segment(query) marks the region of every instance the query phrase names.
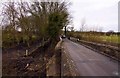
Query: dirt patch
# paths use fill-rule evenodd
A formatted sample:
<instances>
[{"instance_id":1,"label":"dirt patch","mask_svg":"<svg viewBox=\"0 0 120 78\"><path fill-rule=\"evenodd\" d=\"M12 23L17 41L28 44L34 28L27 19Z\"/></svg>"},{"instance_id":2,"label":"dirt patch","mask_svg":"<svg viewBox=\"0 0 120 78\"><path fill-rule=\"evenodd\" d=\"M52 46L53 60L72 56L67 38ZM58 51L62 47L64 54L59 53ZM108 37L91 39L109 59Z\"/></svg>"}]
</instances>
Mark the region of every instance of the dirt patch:
<instances>
[{"instance_id":1,"label":"dirt patch","mask_svg":"<svg viewBox=\"0 0 120 78\"><path fill-rule=\"evenodd\" d=\"M22 50L17 51L16 49L10 50L3 50L2 53L2 74L3 78L5 77L16 76L46 76L46 64L53 55L54 53L54 45L49 44L49 45L42 47L40 47L33 52L34 53L27 56L25 56L25 52L26 51Z\"/></svg>"}]
</instances>

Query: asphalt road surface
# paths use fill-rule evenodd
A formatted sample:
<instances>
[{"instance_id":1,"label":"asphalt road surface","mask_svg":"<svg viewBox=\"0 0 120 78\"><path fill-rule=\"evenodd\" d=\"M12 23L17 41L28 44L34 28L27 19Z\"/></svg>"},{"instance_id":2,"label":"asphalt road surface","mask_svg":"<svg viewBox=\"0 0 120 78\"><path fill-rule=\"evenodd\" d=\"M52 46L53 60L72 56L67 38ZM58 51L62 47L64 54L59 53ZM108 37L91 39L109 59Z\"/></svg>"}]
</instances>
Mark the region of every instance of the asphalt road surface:
<instances>
[{"instance_id":1,"label":"asphalt road surface","mask_svg":"<svg viewBox=\"0 0 120 78\"><path fill-rule=\"evenodd\" d=\"M73 42L67 39L62 40L64 41L63 43L63 47L66 53L67 54L68 54L75 65L75 69L79 72L80 76L116 76L120 75L118 73L118 62L114 60L110 59L110 58L98 53L91 50L79 44Z\"/></svg>"}]
</instances>

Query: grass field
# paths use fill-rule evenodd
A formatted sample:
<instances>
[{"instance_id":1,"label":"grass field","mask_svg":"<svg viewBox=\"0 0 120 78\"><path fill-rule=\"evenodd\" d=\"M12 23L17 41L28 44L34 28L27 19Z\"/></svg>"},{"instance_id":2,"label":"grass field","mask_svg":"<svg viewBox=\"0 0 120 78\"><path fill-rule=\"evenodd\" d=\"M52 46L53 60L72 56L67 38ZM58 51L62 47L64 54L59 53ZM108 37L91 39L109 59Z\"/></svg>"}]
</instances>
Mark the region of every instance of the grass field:
<instances>
[{"instance_id":1,"label":"grass field","mask_svg":"<svg viewBox=\"0 0 120 78\"><path fill-rule=\"evenodd\" d=\"M120 44L120 35L111 35L109 36L105 35L101 35L97 34L99 35L95 34L82 34L81 36L83 37L80 39L92 42L104 43L112 45L116 45Z\"/></svg>"},{"instance_id":2,"label":"grass field","mask_svg":"<svg viewBox=\"0 0 120 78\"><path fill-rule=\"evenodd\" d=\"M110 35L112 36L100 36L100 37L102 40L103 41L107 42L120 44L120 39L119 41L120 37L120 36L114 35Z\"/></svg>"}]
</instances>

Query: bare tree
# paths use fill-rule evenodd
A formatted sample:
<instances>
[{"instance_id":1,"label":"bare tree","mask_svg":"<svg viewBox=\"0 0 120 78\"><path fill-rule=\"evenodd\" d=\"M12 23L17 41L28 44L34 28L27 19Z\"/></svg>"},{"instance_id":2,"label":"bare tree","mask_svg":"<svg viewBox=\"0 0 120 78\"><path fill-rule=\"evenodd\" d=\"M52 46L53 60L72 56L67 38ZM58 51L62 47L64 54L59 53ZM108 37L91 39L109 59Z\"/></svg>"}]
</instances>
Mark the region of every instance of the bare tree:
<instances>
[{"instance_id":1,"label":"bare tree","mask_svg":"<svg viewBox=\"0 0 120 78\"><path fill-rule=\"evenodd\" d=\"M11 2L7 4L5 4L6 7L4 11L4 17L5 15L8 21L9 21L8 26L10 27L5 27L9 30L15 35L12 36L15 36L15 40L16 38L19 44L18 28L19 29L21 29L20 34L22 38L24 43L28 42L27 43L29 47L29 43L31 38L33 34L39 38L39 39L44 41L45 40L49 39L50 38L55 38L55 37L57 38L61 29L65 26L67 26L69 22L69 14L67 10L67 4L64 2L38 2L40 1L32 3L24 2L23 3L22 0L21 1L21 2L16 3L12 2Z\"/></svg>"},{"instance_id":2,"label":"bare tree","mask_svg":"<svg viewBox=\"0 0 120 78\"><path fill-rule=\"evenodd\" d=\"M85 24L86 22L84 17L81 21L81 24L80 31L83 32L85 27Z\"/></svg>"},{"instance_id":3,"label":"bare tree","mask_svg":"<svg viewBox=\"0 0 120 78\"><path fill-rule=\"evenodd\" d=\"M103 27L99 27L99 32L102 32L103 31Z\"/></svg>"}]
</instances>

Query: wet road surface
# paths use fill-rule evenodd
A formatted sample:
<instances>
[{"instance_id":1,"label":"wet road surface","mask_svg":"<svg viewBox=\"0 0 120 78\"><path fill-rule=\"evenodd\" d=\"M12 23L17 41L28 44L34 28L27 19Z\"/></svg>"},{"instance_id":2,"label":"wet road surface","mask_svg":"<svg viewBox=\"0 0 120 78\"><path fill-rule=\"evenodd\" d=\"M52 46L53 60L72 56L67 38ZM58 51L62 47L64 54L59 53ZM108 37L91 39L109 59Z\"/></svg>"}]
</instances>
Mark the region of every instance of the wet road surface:
<instances>
[{"instance_id":1,"label":"wet road surface","mask_svg":"<svg viewBox=\"0 0 120 78\"><path fill-rule=\"evenodd\" d=\"M78 72L79 72L80 76L118 76L118 62L107 57L103 55L93 51L79 44L73 42L67 39L62 40L64 41L63 43L63 47L67 55L69 55L76 67L75 67Z\"/></svg>"}]
</instances>

